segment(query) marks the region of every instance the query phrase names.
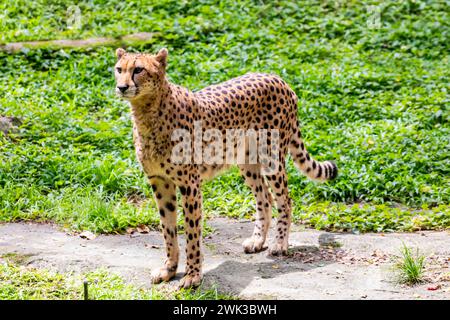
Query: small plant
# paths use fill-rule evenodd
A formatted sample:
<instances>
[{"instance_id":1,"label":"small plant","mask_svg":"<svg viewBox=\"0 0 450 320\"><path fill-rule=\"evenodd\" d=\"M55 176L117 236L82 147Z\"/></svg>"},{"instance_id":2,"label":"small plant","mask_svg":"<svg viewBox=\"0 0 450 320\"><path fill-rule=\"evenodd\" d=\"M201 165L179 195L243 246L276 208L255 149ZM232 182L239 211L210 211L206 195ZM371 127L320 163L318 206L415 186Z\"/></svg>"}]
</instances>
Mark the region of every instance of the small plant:
<instances>
[{"instance_id":1,"label":"small plant","mask_svg":"<svg viewBox=\"0 0 450 320\"><path fill-rule=\"evenodd\" d=\"M412 253L412 249L403 244L403 246L401 249L401 256L397 260L395 265L399 273L399 279L400 283L411 285L417 284L423 281L424 268L425 264L425 257L419 253L419 250L417 249L415 254Z\"/></svg>"}]
</instances>

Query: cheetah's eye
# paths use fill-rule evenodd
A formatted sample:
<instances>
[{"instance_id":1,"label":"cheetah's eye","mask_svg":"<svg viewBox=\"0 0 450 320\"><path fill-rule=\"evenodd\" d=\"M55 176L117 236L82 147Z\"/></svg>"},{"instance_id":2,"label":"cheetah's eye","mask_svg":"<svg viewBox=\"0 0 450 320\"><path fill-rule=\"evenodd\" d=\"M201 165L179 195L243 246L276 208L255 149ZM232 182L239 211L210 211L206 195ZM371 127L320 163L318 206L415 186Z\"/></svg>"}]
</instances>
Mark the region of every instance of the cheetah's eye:
<instances>
[{"instance_id":1,"label":"cheetah's eye","mask_svg":"<svg viewBox=\"0 0 450 320\"><path fill-rule=\"evenodd\" d=\"M122 73L122 68L118 67L117 66L116 70L119 74Z\"/></svg>"},{"instance_id":2,"label":"cheetah's eye","mask_svg":"<svg viewBox=\"0 0 450 320\"><path fill-rule=\"evenodd\" d=\"M134 74L138 74L142 72L143 70L143 68L139 67L135 67L134 70Z\"/></svg>"}]
</instances>

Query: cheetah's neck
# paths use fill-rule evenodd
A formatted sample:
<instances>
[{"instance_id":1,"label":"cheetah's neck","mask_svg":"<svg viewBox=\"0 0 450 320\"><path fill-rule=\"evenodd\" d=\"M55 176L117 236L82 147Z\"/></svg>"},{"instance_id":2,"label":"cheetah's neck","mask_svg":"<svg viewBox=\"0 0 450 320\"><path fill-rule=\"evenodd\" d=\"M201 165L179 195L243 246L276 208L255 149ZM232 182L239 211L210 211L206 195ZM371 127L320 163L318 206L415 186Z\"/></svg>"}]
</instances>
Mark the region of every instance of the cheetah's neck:
<instances>
[{"instance_id":1,"label":"cheetah's neck","mask_svg":"<svg viewBox=\"0 0 450 320\"><path fill-rule=\"evenodd\" d=\"M171 87L172 85L166 80L163 84L158 92L153 95L149 95L141 97L137 100L131 101L131 115L133 123L133 132L136 149L138 157L141 161L146 160L160 160L166 157L170 150L170 134L165 124L163 115L170 111L165 106L165 101L170 97Z\"/></svg>"}]
</instances>

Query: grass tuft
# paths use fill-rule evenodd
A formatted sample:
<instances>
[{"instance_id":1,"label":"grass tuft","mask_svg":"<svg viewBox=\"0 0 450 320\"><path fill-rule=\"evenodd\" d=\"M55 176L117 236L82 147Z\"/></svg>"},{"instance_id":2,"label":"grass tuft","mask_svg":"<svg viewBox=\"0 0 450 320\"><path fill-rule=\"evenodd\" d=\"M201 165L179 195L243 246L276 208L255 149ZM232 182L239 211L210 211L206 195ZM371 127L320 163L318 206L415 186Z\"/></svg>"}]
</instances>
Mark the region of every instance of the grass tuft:
<instances>
[{"instance_id":1,"label":"grass tuft","mask_svg":"<svg viewBox=\"0 0 450 320\"><path fill-rule=\"evenodd\" d=\"M398 272L398 279L400 283L410 285L414 285L423 282L424 278L425 256L421 255L418 249L413 253L412 249L403 244L401 251L401 256L397 258L395 265Z\"/></svg>"}]
</instances>

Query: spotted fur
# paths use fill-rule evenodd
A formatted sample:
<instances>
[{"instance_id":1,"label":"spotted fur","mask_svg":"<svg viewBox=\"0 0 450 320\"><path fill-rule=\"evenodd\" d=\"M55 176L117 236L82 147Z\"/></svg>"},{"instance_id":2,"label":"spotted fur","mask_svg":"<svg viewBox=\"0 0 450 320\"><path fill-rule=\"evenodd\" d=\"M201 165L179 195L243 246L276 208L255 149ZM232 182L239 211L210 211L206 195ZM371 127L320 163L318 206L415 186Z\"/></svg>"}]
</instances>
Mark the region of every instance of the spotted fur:
<instances>
[{"instance_id":1,"label":"spotted fur","mask_svg":"<svg viewBox=\"0 0 450 320\"><path fill-rule=\"evenodd\" d=\"M276 205L279 214L276 226L276 238L268 253L275 255L287 253L292 204L288 192L285 158L289 152L297 166L308 178L324 181L334 179L337 174L337 166L331 161L319 162L313 159L307 151L302 139L297 118L297 96L284 80L275 75L252 73L194 92L169 82L166 77L167 49L162 49L156 55L125 52L122 48L116 51L118 59L115 71L117 94L130 102L133 125L133 138L137 157L151 184L159 209L162 230L166 246L167 258L163 267L153 272L152 277L154 283L169 280L175 276L178 264L179 254L176 219L177 204L176 189L181 193L186 235L186 264L185 275L181 282L182 287L198 286L202 278L202 197L200 187L203 181L214 176L229 166L218 163L208 164L175 164L170 161L171 152L176 143L170 139L174 130L181 128L193 133L194 121L202 121L202 130L217 128L225 137L227 129L278 129L280 152L277 172L268 174L263 164L239 164L240 171L256 200L256 221L253 235L244 241L243 247L246 254L263 251L271 220L272 204ZM241 147L236 143L233 148Z\"/></svg>"}]
</instances>

